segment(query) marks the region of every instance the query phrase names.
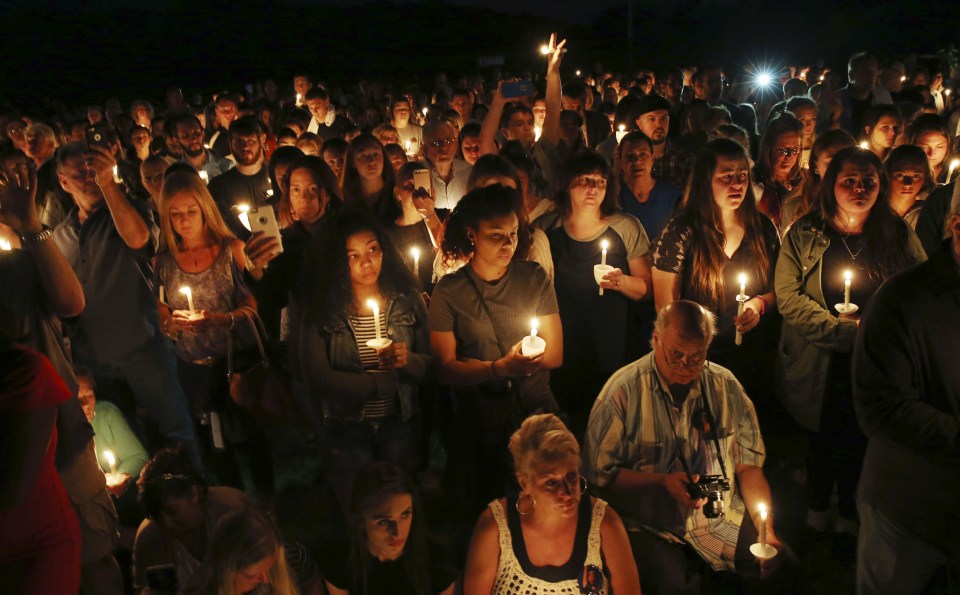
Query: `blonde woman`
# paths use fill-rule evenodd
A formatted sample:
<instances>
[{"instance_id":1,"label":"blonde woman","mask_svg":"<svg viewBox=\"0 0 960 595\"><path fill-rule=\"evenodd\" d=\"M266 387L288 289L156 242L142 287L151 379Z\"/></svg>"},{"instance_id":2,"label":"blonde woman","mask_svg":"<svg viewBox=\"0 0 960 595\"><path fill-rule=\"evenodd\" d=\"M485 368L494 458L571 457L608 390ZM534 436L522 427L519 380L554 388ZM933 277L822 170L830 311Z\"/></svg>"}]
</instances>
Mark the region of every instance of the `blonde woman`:
<instances>
[{"instance_id":1,"label":"blonde woman","mask_svg":"<svg viewBox=\"0 0 960 595\"><path fill-rule=\"evenodd\" d=\"M552 414L529 416L512 436L509 443L521 492L492 502L479 519L470 545L464 582L464 595L528 593L601 593L640 594L640 582L625 528L618 514L603 501L586 495L586 481L580 474L580 449L576 440L558 417Z\"/></svg>"},{"instance_id":2,"label":"blonde woman","mask_svg":"<svg viewBox=\"0 0 960 595\"><path fill-rule=\"evenodd\" d=\"M294 574L288 565L279 532L267 516L253 508L242 511L228 513L219 520L210 539L202 565L196 574L193 585L184 591L190 595L298 595Z\"/></svg>"},{"instance_id":3,"label":"blonde woman","mask_svg":"<svg viewBox=\"0 0 960 595\"><path fill-rule=\"evenodd\" d=\"M175 341L179 378L196 420L209 420L216 416L221 423L205 423L198 431L202 451L206 451L205 465L216 473L220 483L243 489L242 477L235 456L235 449L243 451L258 491L265 495L273 492L273 471L269 445L261 428L231 401L227 383L225 354L231 330L238 324L245 324L241 308L256 310L256 302L244 283L241 272L244 261L243 243L236 239L223 220L206 186L195 172L177 171L165 176L160 198L160 246L155 265L158 286L163 289L159 305L160 326L165 335ZM227 426L235 430L228 435L217 430ZM191 295L182 292L188 287Z\"/></svg>"}]
</instances>

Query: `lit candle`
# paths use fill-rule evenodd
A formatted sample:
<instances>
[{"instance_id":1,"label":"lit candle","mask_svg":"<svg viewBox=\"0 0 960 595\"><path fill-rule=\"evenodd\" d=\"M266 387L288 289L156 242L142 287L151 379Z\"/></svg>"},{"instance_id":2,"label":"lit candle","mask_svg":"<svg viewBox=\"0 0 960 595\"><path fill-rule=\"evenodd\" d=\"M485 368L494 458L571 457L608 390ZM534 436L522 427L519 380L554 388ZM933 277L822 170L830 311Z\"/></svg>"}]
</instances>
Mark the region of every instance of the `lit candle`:
<instances>
[{"instance_id":1,"label":"lit candle","mask_svg":"<svg viewBox=\"0 0 960 595\"><path fill-rule=\"evenodd\" d=\"M575 74L578 78L579 77L581 76L581 72L580 70L576 70Z\"/></svg>"},{"instance_id":2,"label":"lit candle","mask_svg":"<svg viewBox=\"0 0 960 595\"><path fill-rule=\"evenodd\" d=\"M550 48L547 44L543 44L540 48L540 53L543 55L549 55L551 52Z\"/></svg>"},{"instance_id":3,"label":"lit candle","mask_svg":"<svg viewBox=\"0 0 960 595\"><path fill-rule=\"evenodd\" d=\"M428 107L424 107L422 110L423 115L426 116L428 113Z\"/></svg>"},{"instance_id":4,"label":"lit candle","mask_svg":"<svg viewBox=\"0 0 960 595\"><path fill-rule=\"evenodd\" d=\"M762 549L766 549L767 541L766 532L767 510L765 505L761 503L758 507L760 515L759 532L759 542Z\"/></svg>"},{"instance_id":5,"label":"lit candle","mask_svg":"<svg viewBox=\"0 0 960 595\"><path fill-rule=\"evenodd\" d=\"M602 240L601 245L602 250L601 253L601 265L595 266L594 271L595 279L599 285L606 274L613 268L608 266L606 263L607 252L609 244L607 240ZM601 284L598 293L600 296L604 296L604 289Z\"/></svg>"},{"instance_id":6,"label":"lit candle","mask_svg":"<svg viewBox=\"0 0 960 595\"><path fill-rule=\"evenodd\" d=\"M237 206L238 214L238 219L245 228L249 231L251 231L249 220L249 215L250 205L242 204Z\"/></svg>"},{"instance_id":7,"label":"lit candle","mask_svg":"<svg viewBox=\"0 0 960 595\"><path fill-rule=\"evenodd\" d=\"M119 174L118 165L114 165L112 170L114 182L118 184L122 183L122 179Z\"/></svg>"},{"instance_id":8,"label":"lit candle","mask_svg":"<svg viewBox=\"0 0 960 595\"><path fill-rule=\"evenodd\" d=\"M205 170L201 170L198 172L199 176L204 183L207 184L209 183L209 177L206 171Z\"/></svg>"},{"instance_id":9,"label":"lit candle","mask_svg":"<svg viewBox=\"0 0 960 595\"><path fill-rule=\"evenodd\" d=\"M407 139L404 144L405 144L405 151L408 155L411 154L411 140Z\"/></svg>"},{"instance_id":10,"label":"lit candle","mask_svg":"<svg viewBox=\"0 0 960 595\"><path fill-rule=\"evenodd\" d=\"M210 149L210 145L206 143L203 144L205 145L203 145L205 149L209 150Z\"/></svg>"},{"instance_id":11,"label":"lit candle","mask_svg":"<svg viewBox=\"0 0 960 595\"><path fill-rule=\"evenodd\" d=\"M378 340L382 339L382 334L381 332L379 315L380 311L378 303L374 299L369 299L367 302L368 307L372 308L374 319L374 323L376 335L376 339Z\"/></svg>"},{"instance_id":12,"label":"lit candle","mask_svg":"<svg viewBox=\"0 0 960 595\"><path fill-rule=\"evenodd\" d=\"M951 89L947 89L944 91L944 95L946 96L950 96L952 91Z\"/></svg>"},{"instance_id":13,"label":"lit candle","mask_svg":"<svg viewBox=\"0 0 960 595\"><path fill-rule=\"evenodd\" d=\"M601 243L602 252L601 253L601 265L606 265L606 260L608 248L609 245L607 240L603 240Z\"/></svg>"},{"instance_id":14,"label":"lit candle","mask_svg":"<svg viewBox=\"0 0 960 595\"><path fill-rule=\"evenodd\" d=\"M273 189L271 188L267 188L265 192L266 197L269 199L273 197L274 193Z\"/></svg>"},{"instance_id":15,"label":"lit candle","mask_svg":"<svg viewBox=\"0 0 960 595\"><path fill-rule=\"evenodd\" d=\"M302 95L301 93L297 93L296 96L296 106L298 106L298 107L302 105Z\"/></svg>"},{"instance_id":16,"label":"lit candle","mask_svg":"<svg viewBox=\"0 0 960 595\"><path fill-rule=\"evenodd\" d=\"M186 296L188 300L189 313L190 317L195 317L195 311L191 288L188 286L184 286L180 288L180 292Z\"/></svg>"},{"instance_id":17,"label":"lit candle","mask_svg":"<svg viewBox=\"0 0 960 595\"><path fill-rule=\"evenodd\" d=\"M863 141L859 144L859 148L865 150L869 148L869 145L867 141Z\"/></svg>"},{"instance_id":18,"label":"lit candle","mask_svg":"<svg viewBox=\"0 0 960 595\"><path fill-rule=\"evenodd\" d=\"M6 240L0 240L0 250L5 251L10 251L12 250L12 246L10 242Z\"/></svg>"},{"instance_id":19,"label":"lit candle","mask_svg":"<svg viewBox=\"0 0 960 595\"><path fill-rule=\"evenodd\" d=\"M900 78L901 83L902 82L905 82L907 79L908 78L904 75L903 74Z\"/></svg>"},{"instance_id":20,"label":"lit candle","mask_svg":"<svg viewBox=\"0 0 960 595\"><path fill-rule=\"evenodd\" d=\"M110 470L110 474L116 474L117 470L117 461L115 456L113 452L109 450L103 451L104 457L107 461Z\"/></svg>"},{"instance_id":21,"label":"lit candle","mask_svg":"<svg viewBox=\"0 0 960 595\"><path fill-rule=\"evenodd\" d=\"M848 270L844 272L844 309L848 309L850 306L850 293L852 278L852 272Z\"/></svg>"},{"instance_id":22,"label":"lit candle","mask_svg":"<svg viewBox=\"0 0 960 595\"><path fill-rule=\"evenodd\" d=\"M620 126L619 124L618 130L616 133L616 139L618 144L622 141L623 137L627 134L625 125L621 124Z\"/></svg>"},{"instance_id":23,"label":"lit candle","mask_svg":"<svg viewBox=\"0 0 960 595\"><path fill-rule=\"evenodd\" d=\"M960 159L955 159L950 162L946 183L951 183L954 173L959 166L960 168Z\"/></svg>"},{"instance_id":24,"label":"lit candle","mask_svg":"<svg viewBox=\"0 0 960 595\"><path fill-rule=\"evenodd\" d=\"M538 141L541 136L542 132L542 128L539 126L535 126L535 141Z\"/></svg>"},{"instance_id":25,"label":"lit candle","mask_svg":"<svg viewBox=\"0 0 960 595\"><path fill-rule=\"evenodd\" d=\"M414 247L410 250L414 260L413 271L415 275L418 274L419 268L420 250L418 247Z\"/></svg>"},{"instance_id":26,"label":"lit candle","mask_svg":"<svg viewBox=\"0 0 960 595\"><path fill-rule=\"evenodd\" d=\"M521 344L521 353L526 356L530 357L538 355L545 351L546 343L544 339L538 336L539 321L535 317L531 319L531 330L530 334L524 338Z\"/></svg>"},{"instance_id":27,"label":"lit candle","mask_svg":"<svg viewBox=\"0 0 960 595\"><path fill-rule=\"evenodd\" d=\"M740 273L739 277L740 289L739 295L737 296L738 308L737 317L741 316L744 312L746 299L747 299L745 289L747 278L746 274ZM739 346L742 344L742 333L738 330L735 335L735 344Z\"/></svg>"}]
</instances>

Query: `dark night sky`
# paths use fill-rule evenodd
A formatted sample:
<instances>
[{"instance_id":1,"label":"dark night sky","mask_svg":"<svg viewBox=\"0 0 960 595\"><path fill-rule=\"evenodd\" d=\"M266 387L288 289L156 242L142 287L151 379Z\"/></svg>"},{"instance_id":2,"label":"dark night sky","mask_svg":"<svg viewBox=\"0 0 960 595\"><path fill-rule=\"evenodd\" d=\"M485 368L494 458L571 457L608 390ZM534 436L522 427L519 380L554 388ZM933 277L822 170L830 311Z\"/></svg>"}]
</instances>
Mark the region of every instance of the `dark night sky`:
<instances>
[{"instance_id":1,"label":"dark night sky","mask_svg":"<svg viewBox=\"0 0 960 595\"><path fill-rule=\"evenodd\" d=\"M269 76L282 80L301 68L333 82L351 82L361 78L382 78L399 82L429 79L438 71L473 73L481 56L503 55L511 72L543 69L535 50L553 29L571 41L565 67L587 69L595 60L614 70L624 70L631 61L627 51L627 0L381 0L375 3L342 0L57 0L0 0L0 20L4 25L4 46L11 49L0 75L0 95L101 98L109 94L134 95L160 94L165 86L176 83L190 91L209 90ZM934 52L957 40L960 29L960 2L905 0L802 0L798 2L759 0L633 0L635 22L634 66L656 67L714 61L735 68L767 57L785 62L812 62L822 57L829 65L842 66L853 51L868 50L883 55Z\"/></svg>"}]
</instances>

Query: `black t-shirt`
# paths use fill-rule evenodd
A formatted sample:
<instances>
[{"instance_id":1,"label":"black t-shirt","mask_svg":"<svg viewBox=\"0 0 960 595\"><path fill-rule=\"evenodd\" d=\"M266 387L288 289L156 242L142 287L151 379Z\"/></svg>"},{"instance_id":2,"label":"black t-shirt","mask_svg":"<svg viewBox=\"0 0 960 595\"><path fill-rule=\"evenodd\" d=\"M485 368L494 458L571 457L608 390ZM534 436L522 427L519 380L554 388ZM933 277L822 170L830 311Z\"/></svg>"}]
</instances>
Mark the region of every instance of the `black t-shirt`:
<instances>
[{"instance_id":1,"label":"black t-shirt","mask_svg":"<svg viewBox=\"0 0 960 595\"><path fill-rule=\"evenodd\" d=\"M231 211L231 207L242 204L253 206L260 206L267 203L268 197L267 191L272 189L266 166L262 167L259 172L253 175L244 175L237 168L233 168L213 178L209 184L209 190L215 201L226 223L239 237L244 238L250 235L240 222L236 214Z\"/></svg>"},{"instance_id":2,"label":"black t-shirt","mask_svg":"<svg viewBox=\"0 0 960 595\"><path fill-rule=\"evenodd\" d=\"M507 521L511 536L513 551L525 574L538 579L554 583L578 579L583 572L588 552L588 542L592 519L593 504L589 496L582 497L578 507L577 525L573 550L567 562L559 566L535 566L530 560L523 535L520 516L516 506L516 496L509 496L505 507L507 514Z\"/></svg>"},{"instance_id":3,"label":"black t-shirt","mask_svg":"<svg viewBox=\"0 0 960 595\"><path fill-rule=\"evenodd\" d=\"M405 557L401 556L398 560L382 562L372 557L367 558L370 565L370 570L367 575L367 587L365 592L371 594L415 595L416 591L405 567ZM322 555L321 570L325 580L335 587L348 591L352 594L360 594L365 591L358 585L354 585L349 562L349 546L344 543L329 547ZM431 545L429 548L430 558L429 574L431 583L429 593L441 593L453 584L458 575L452 564L444 561L442 548Z\"/></svg>"},{"instance_id":4,"label":"black t-shirt","mask_svg":"<svg viewBox=\"0 0 960 595\"><path fill-rule=\"evenodd\" d=\"M863 119L866 112L872 105L873 96L872 93L864 100L859 100L849 97L851 108L851 122L854 138L859 137L864 134Z\"/></svg>"},{"instance_id":5,"label":"black t-shirt","mask_svg":"<svg viewBox=\"0 0 960 595\"><path fill-rule=\"evenodd\" d=\"M821 281L825 302L830 312L836 314L835 305L844 303L844 273L849 270L852 274L850 302L859 306L858 315L862 314L869 300L882 283L882 279L872 277L862 265L866 259L865 239L860 235L844 236L829 225L825 225L825 231L830 243L822 258Z\"/></svg>"}]
</instances>

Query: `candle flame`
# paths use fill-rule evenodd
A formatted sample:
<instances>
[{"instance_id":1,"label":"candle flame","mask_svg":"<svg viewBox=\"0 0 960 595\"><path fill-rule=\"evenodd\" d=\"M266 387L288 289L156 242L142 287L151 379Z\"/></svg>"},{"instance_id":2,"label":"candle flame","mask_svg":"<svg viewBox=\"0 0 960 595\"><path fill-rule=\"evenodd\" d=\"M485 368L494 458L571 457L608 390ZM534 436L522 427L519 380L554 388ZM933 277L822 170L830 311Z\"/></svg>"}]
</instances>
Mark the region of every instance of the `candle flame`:
<instances>
[{"instance_id":1,"label":"candle flame","mask_svg":"<svg viewBox=\"0 0 960 595\"><path fill-rule=\"evenodd\" d=\"M0 240L0 250L6 251L10 251L12 250L12 246L10 242L6 240Z\"/></svg>"},{"instance_id":2,"label":"candle flame","mask_svg":"<svg viewBox=\"0 0 960 595\"><path fill-rule=\"evenodd\" d=\"M535 141L539 140L542 134L542 128L539 126L535 126Z\"/></svg>"},{"instance_id":3,"label":"candle flame","mask_svg":"<svg viewBox=\"0 0 960 595\"><path fill-rule=\"evenodd\" d=\"M848 270L844 272L844 280L848 282L852 280L852 272Z\"/></svg>"},{"instance_id":4,"label":"candle flame","mask_svg":"<svg viewBox=\"0 0 960 595\"><path fill-rule=\"evenodd\" d=\"M547 44L543 44L540 48L540 53L543 55L549 55L551 52L550 48Z\"/></svg>"},{"instance_id":5,"label":"candle flame","mask_svg":"<svg viewBox=\"0 0 960 595\"><path fill-rule=\"evenodd\" d=\"M250 211L250 206L246 204L242 204L237 206L238 211L242 213L246 213Z\"/></svg>"},{"instance_id":6,"label":"candle flame","mask_svg":"<svg viewBox=\"0 0 960 595\"><path fill-rule=\"evenodd\" d=\"M539 328L539 323L538 319L535 317L531 319L531 330L535 330Z\"/></svg>"},{"instance_id":7,"label":"candle flame","mask_svg":"<svg viewBox=\"0 0 960 595\"><path fill-rule=\"evenodd\" d=\"M601 243L601 247L604 251L608 250L609 244L607 240L603 240Z\"/></svg>"},{"instance_id":8,"label":"candle flame","mask_svg":"<svg viewBox=\"0 0 960 595\"><path fill-rule=\"evenodd\" d=\"M951 161L950 166L951 169L955 169L959 167L960 167L960 159L955 159Z\"/></svg>"},{"instance_id":9,"label":"candle flame","mask_svg":"<svg viewBox=\"0 0 960 595\"><path fill-rule=\"evenodd\" d=\"M740 273L738 278L739 280L740 285L744 286L746 285L747 277L745 273Z\"/></svg>"},{"instance_id":10,"label":"candle flame","mask_svg":"<svg viewBox=\"0 0 960 595\"><path fill-rule=\"evenodd\" d=\"M368 299L366 303L368 307L374 310L379 308L378 303L373 299Z\"/></svg>"},{"instance_id":11,"label":"candle flame","mask_svg":"<svg viewBox=\"0 0 960 595\"><path fill-rule=\"evenodd\" d=\"M192 289L188 286L184 286L179 289L181 293L188 296L192 294Z\"/></svg>"},{"instance_id":12,"label":"candle flame","mask_svg":"<svg viewBox=\"0 0 960 595\"><path fill-rule=\"evenodd\" d=\"M109 466L112 466L116 464L116 458L113 452L109 450L105 450L103 453L106 460Z\"/></svg>"},{"instance_id":13,"label":"candle flame","mask_svg":"<svg viewBox=\"0 0 960 595\"><path fill-rule=\"evenodd\" d=\"M758 509L762 520L766 520L767 516L767 509L765 504L761 503L759 504L758 505Z\"/></svg>"},{"instance_id":14,"label":"candle flame","mask_svg":"<svg viewBox=\"0 0 960 595\"><path fill-rule=\"evenodd\" d=\"M577 70L575 74L576 74L577 77L580 77L581 75L581 71L579 70Z\"/></svg>"},{"instance_id":15,"label":"candle flame","mask_svg":"<svg viewBox=\"0 0 960 595\"><path fill-rule=\"evenodd\" d=\"M902 82L905 82L907 79L908 78L904 75L903 74L900 78L901 83Z\"/></svg>"},{"instance_id":16,"label":"candle flame","mask_svg":"<svg viewBox=\"0 0 960 595\"><path fill-rule=\"evenodd\" d=\"M867 141L863 141L859 144L859 148L865 150L869 148L868 142Z\"/></svg>"},{"instance_id":17,"label":"candle flame","mask_svg":"<svg viewBox=\"0 0 960 595\"><path fill-rule=\"evenodd\" d=\"M620 126L619 124L619 131L621 132L625 132L626 128L625 125L621 124Z\"/></svg>"},{"instance_id":18,"label":"candle flame","mask_svg":"<svg viewBox=\"0 0 960 595\"><path fill-rule=\"evenodd\" d=\"M411 248L411 253L414 258L415 259L419 259L420 255L420 249L416 247Z\"/></svg>"},{"instance_id":19,"label":"candle flame","mask_svg":"<svg viewBox=\"0 0 960 595\"><path fill-rule=\"evenodd\" d=\"M428 113L428 108L426 107L425 106L422 110L423 115L426 116Z\"/></svg>"}]
</instances>

